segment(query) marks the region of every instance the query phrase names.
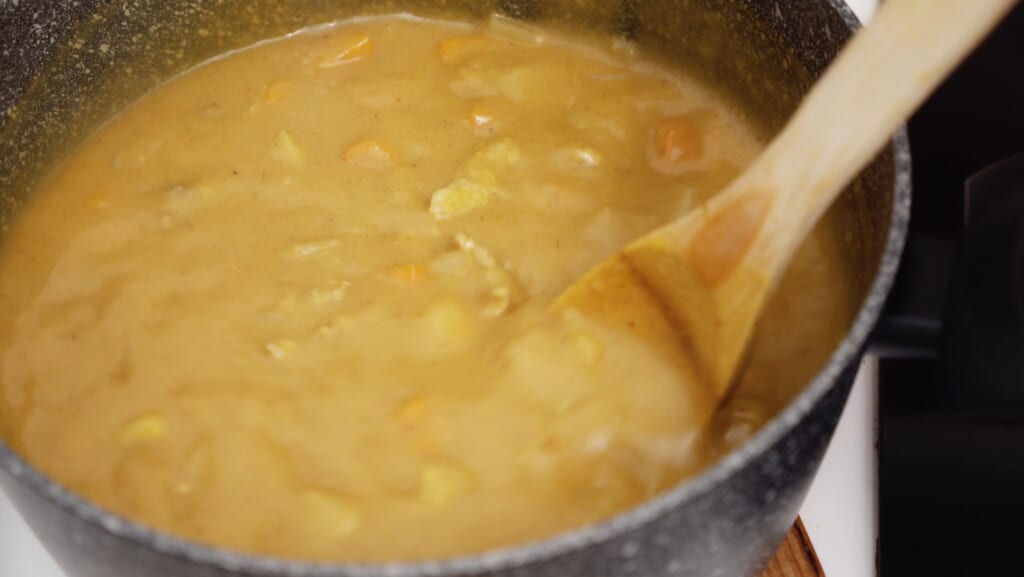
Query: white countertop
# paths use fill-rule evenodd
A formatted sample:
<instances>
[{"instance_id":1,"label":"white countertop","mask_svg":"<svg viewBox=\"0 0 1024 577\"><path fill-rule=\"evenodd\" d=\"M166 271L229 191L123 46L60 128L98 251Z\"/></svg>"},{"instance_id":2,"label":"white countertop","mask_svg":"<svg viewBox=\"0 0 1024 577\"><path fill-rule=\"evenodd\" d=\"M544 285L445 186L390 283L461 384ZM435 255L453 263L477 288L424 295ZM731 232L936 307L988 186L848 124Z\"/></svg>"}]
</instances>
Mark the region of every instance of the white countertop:
<instances>
[{"instance_id":1,"label":"white countertop","mask_svg":"<svg viewBox=\"0 0 1024 577\"><path fill-rule=\"evenodd\" d=\"M15 511L1 490L0 493L0 577L65 577L62 573Z\"/></svg>"},{"instance_id":2,"label":"white countertop","mask_svg":"<svg viewBox=\"0 0 1024 577\"><path fill-rule=\"evenodd\" d=\"M864 363L850 400L822 466L801 512L809 536L818 553L827 577L867 577L875 574L875 554L877 526L875 436L876 379L877 363L869 358ZM63 577L64 576L0 491L0 577ZM865 20L874 12L878 0L848 0L848 4Z\"/></svg>"},{"instance_id":3,"label":"white countertop","mask_svg":"<svg viewBox=\"0 0 1024 577\"><path fill-rule=\"evenodd\" d=\"M869 577L877 574L876 561L877 539L877 461L876 457L877 359L866 357L834 437L800 513L811 542L817 552L827 577Z\"/></svg>"}]
</instances>

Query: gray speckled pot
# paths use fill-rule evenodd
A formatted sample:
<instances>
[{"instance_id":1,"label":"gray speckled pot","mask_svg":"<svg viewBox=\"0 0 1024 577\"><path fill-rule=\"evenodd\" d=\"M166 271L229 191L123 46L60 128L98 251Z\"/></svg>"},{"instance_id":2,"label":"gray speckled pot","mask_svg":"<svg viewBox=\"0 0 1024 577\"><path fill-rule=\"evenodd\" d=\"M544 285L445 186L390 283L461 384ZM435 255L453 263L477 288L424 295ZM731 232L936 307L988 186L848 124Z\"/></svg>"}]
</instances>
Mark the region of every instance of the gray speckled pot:
<instances>
[{"instance_id":1,"label":"gray speckled pot","mask_svg":"<svg viewBox=\"0 0 1024 577\"><path fill-rule=\"evenodd\" d=\"M108 513L61 488L0 443L0 484L70 577L425 577L429 576L644 577L752 577L759 573L793 522L843 408L867 336L878 315L897 268L909 214L910 158L906 136L901 133L841 200L842 227L851 239L844 250L855 269L852 279L862 306L851 329L817 376L754 439L696 479L608 522L525 547L443 562L387 566L315 566L233 554L200 546L158 533ZM858 24L841 0L665 0L580 1L398 0L253 0L119 1L0 0L0 224L6 225L49 162L78 143L97 122L162 79L218 52L314 23L354 14L402 9L428 13L455 12L479 16L496 9L521 18L563 20L579 25L617 29L659 49L669 58L686 59L690 67L753 111L768 132L778 128L811 82ZM173 43L180 49L169 59L163 48Z\"/></svg>"}]
</instances>

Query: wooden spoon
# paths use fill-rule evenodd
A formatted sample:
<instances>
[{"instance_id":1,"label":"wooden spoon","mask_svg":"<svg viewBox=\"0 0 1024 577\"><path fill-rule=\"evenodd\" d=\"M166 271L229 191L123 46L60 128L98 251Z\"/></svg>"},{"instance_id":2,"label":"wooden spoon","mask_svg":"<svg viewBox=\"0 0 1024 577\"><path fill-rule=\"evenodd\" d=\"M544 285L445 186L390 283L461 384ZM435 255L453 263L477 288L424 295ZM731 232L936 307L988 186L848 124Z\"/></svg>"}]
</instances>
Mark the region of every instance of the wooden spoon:
<instances>
[{"instance_id":1,"label":"wooden spoon","mask_svg":"<svg viewBox=\"0 0 1024 577\"><path fill-rule=\"evenodd\" d=\"M573 309L597 321L625 327L672 356L687 376L702 384L706 407L696 412L708 420L732 388L759 315L798 246L842 190L888 141L903 122L1015 4L1015 0L885 0L870 25L856 35L809 94L787 126L745 172L704 206L634 242L575 282L552 304L555 311Z\"/></svg>"}]
</instances>

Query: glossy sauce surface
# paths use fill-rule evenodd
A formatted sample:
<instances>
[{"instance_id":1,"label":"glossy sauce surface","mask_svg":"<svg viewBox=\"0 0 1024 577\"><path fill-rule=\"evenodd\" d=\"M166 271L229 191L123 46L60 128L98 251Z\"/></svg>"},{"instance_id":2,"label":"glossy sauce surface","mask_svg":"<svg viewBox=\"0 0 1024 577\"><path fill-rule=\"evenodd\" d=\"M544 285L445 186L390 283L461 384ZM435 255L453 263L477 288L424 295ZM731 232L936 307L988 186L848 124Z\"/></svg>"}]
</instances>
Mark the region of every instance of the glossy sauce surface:
<instances>
[{"instance_id":1,"label":"glossy sauce surface","mask_svg":"<svg viewBox=\"0 0 1024 577\"><path fill-rule=\"evenodd\" d=\"M710 90L646 60L624 41L543 32L499 19L480 26L389 17L341 23L260 45L209 63L163 86L107 124L44 183L5 241L0 262L0 434L36 466L90 500L161 530L234 550L308 560L376 562L442 558L520 544L608 518L671 487L746 438L807 380L847 326L850 314L833 236L826 224L811 236L769 311L744 385L711 432L696 429L688 417L708 394L684 382L654 346L572 315L550 316L545 307L574 279L624 244L704 202L752 160L762 145L754 131Z\"/></svg>"}]
</instances>

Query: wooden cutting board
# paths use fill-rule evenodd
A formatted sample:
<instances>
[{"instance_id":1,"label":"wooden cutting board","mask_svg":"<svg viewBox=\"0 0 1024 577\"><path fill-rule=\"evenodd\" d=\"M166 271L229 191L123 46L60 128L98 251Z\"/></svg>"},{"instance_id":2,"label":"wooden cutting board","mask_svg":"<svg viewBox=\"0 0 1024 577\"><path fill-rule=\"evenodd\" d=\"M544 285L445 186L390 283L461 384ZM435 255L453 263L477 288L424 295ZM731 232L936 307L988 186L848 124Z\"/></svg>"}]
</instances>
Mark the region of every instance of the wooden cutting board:
<instances>
[{"instance_id":1,"label":"wooden cutting board","mask_svg":"<svg viewBox=\"0 0 1024 577\"><path fill-rule=\"evenodd\" d=\"M796 523L761 577L826 577L801 520L797 519Z\"/></svg>"}]
</instances>

